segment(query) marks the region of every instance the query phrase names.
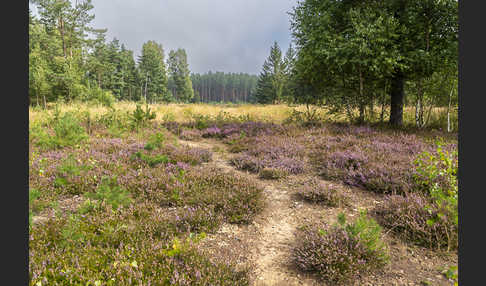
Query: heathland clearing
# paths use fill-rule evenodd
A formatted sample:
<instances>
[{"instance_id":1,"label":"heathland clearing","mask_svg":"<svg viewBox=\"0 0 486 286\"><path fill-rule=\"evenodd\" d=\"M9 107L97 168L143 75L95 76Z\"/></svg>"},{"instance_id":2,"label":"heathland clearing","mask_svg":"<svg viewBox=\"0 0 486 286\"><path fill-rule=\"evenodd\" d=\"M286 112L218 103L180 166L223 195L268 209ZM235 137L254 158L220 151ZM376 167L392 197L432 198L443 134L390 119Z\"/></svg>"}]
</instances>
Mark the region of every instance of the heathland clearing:
<instances>
[{"instance_id":1,"label":"heathland clearing","mask_svg":"<svg viewBox=\"0 0 486 286\"><path fill-rule=\"evenodd\" d=\"M120 103L111 108L72 104L46 110L30 110L29 155L29 208L31 215L29 272L31 285L81 284L104 285L209 285L316 285L352 282L357 285L446 285L454 283L442 272L457 264L457 227L444 221L429 222L439 210L426 211L426 205L434 203L415 161L424 152L437 153L436 141L442 141L442 150L456 159L457 135L431 130L392 129L377 125L353 125L326 121L317 126L305 126L297 122L287 123L293 108L283 105L250 105L228 106L196 105L153 105L141 107L142 113L136 114L136 104ZM446 177L436 177L434 181L444 188L450 187Z\"/></svg>"}]
</instances>

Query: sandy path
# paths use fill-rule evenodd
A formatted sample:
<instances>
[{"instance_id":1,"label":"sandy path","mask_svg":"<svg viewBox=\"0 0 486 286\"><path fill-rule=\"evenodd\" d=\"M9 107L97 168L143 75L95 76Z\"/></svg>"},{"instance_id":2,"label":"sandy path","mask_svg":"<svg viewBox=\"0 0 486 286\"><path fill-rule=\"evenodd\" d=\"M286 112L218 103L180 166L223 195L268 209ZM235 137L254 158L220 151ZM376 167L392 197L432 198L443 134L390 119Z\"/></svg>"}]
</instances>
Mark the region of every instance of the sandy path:
<instances>
[{"instance_id":1,"label":"sandy path","mask_svg":"<svg viewBox=\"0 0 486 286\"><path fill-rule=\"evenodd\" d=\"M199 142L179 140L180 144L213 150L217 148L218 152L213 152L213 160L209 163L229 172L232 171L257 180L264 188L266 200L266 206L263 212L257 216L250 227L238 226L226 226L218 233L227 237L229 232L240 237L245 237L246 242L250 245L248 249L250 263L253 267L253 285L318 285L312 277L295 271L291 261L291 250L294 243L294 233L300 223L295 203L288 190L281 189L275 181L259 179L257 175L237 170L228 163L228 154L225 150L226 146L221 142L206 140ZM302 213L301 207L298 213Z\"/></svg>"}]
</instances>

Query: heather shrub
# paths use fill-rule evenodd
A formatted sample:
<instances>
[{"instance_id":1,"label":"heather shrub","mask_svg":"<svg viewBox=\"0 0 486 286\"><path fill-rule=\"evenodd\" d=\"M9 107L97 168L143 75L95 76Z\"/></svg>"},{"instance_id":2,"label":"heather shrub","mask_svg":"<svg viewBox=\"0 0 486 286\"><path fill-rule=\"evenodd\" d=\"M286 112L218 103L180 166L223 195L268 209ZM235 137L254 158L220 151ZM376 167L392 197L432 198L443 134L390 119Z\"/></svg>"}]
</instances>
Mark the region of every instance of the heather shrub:
<instances>
[{"instance_id":1,"label":"heather shrub","mask_svg":"<svg viewBox=\"0 0 486 286\"><path fill-rule=\"evenodd\" d=\"M415 190L425 195L413 194L408 194L404 197L390 197L383 206L377 208L376 212L384 226L392 228L398 235L416 244L432 248L438 248L447 247L448 250L457 248L458 238L458 198L457 175L457 151L449 152L439 144L434 152L422 152L414 162L415 168L414 172Z\"/></svg>"},{"instance_id":2,"label":"heather shrub","mask_svg":"<svg viewBox=\"0 0 486 286\"><path fill-rule=\"evenodd\" d=\"M29 238L29 279L31 285L132 285L135 280L142 285L248 285L247 270L236 270L234 264L211 260L197 249L198 240L204 239L204 233L193 234L177 229L176 224L166 213L157 211L154 205L143 203L142 204L124 209L119 212L99 211L96 216L88 216L74 215L66 218L52 219L41 225L34 225Z\"/></svg>"},{"instance_id":3,"label":"heather shrub","mask_svg":"<svg viewBox=\"0 0 486 286\"><path fill-rule=\"evenodd\" d=\"M279 169L271 168L264 168L259 171L259 177L263 179L280 179L285 177L288 175L287 171Z\"/></svg>"},{"instance_id":4,"label":"heather shrub","mask_svg":"<svg viewBox=\"0 0 486 286\"><path fill-rule=\"evenodd\" d=\"M220 227L223 222L223 217L219 214L215 212L213 208L205 206L187 206L182 208L178 209L174 219L176 228L181 231L184 231L190 233L198 233L211 232L215 230Z\"/></svg>"},{"instance_id":5,"label":"heather shrub","mask_svg":"<svg viewBox=\"0 0 486 286\"><path fill-rule=\"evenodd\" d=\"M211 161L212 157L212 151L202 148L185 146L180 146L176 147L172 145L168 145L163 148L159 151L169 155L171 163L176 164L180 162L192 165L197 165L202 163Z\"/></svg>"},{"instance_id":6,"label":"heather shrub","mask_svg":"<svg viewBox=\"0 0 486 286\"><path fill-rule=\"evenodd\" d=\"M291 138L276 136L262 136L243 141L246 146L244 152L237 156L233 157L229 162L239 169L257 173L266 168L278 169L289 174L299 174L305 172L307 168L304 158L306 153L304 147Z\"/></svg>"},{"instance_id":7,"label":"heather shrub","mask_svg":"<svg viewBox=\"0 0 486 286\"><path fill-rule=\"evenodd\" d=\"M257 173L264 168L264 163L261 159L251 156L247 154L242 154L234 157L229 160L230 164L231 164L237 168L237 169L251 171L249 172Z\"/></svg>"},{"instance_id":8,"label":"heather shrub","mask_svg":"<svg viewBox=\"0 0 486 286\"><path fill-rule=\"evenodd\" d=\"M183 129L185 130L182 130L179 136L181 139L186 140L197 141L201 139L202 138L202 134L200 130L197 129L193 130L187 129Z\"/></svg>"},{"instance_id":9,"label":"heather shrub","mask_svg":"<svg viewBox=\"0 0 486 286\"><path fill-rule=\"evenodd\" d=\"M303 199L310 202L318 203L322 203L329 206L334 207L341 206L349 204L349 197L348 197L341 193L334 187L316 179L312 179L304 183L304 184L299 190L297 194Z\"/></svg>"},{"instance_id":10,"label":"heather shrub","mask_svg":"<svg viewBox=\"0 0 486 286\"><path fill-rule=\"evenodd\" d=\"M120 177L119 183L124 186L137 197L144 198L163 207L192 207L200 212L200 208L207 210L208 220L220 221L219 216L224 221L232 223L246 223L251 222L253 218L263 207L262 189L253 181L239 175L223 173L218 169L203 167L179 167L169 164L162 168L145 168L138 171L133 170Z\"/></svg>"},{"instance_id":11,"label":"heather shrub","mask_svg":"<svg viewBox=\"0 0 486 286\"><path fill-rule=\"evenodd\" d=\"M360 216L352 223L347 223L343 214L340 215L338 219L339 223L329 227L321 224L306 227L297 234L297 239L298 245L294 248L293 257L298 267L305 271L315 272L319 274L323 280L328 281L334 284L346 284L349 280L362 274L382 268L388 263L389 259L386 246L381 239L381 228L375 221L367 217L365 212L361 212Z\"/></svg>"},{"instance_id":12,"label":"heather shrub","mask_svg":"<svg viewBox=\"0 0 486 286\"><path fill-rule=\"evenodd\" d=\"M263 209L263 191L261 187L257 186L255 182L234 173L222 173L221 170L210 168L205 168L198 171L187 172L185 179L186 188L184 201L189 205L212 206L215 212L221 214L227 222L234 223L248 223L252 221L253 217Z\"/></svg>"},{"instance_id":13,"label":"heather shrub","mask_svg":"<svg viewBox=\"0 0 486 286\"><path fill-rule=\"evenodd\" d=\"M458 226L451 221L443 217L439 220L435 219L439 217L439 209L434 205L430 203L430 199L423 195L416 193L411 193L404 196L394 195L386 197L384 203L377 206L373 211L373 213L379 223L384 227L391 230L396 236L420 246L439 249L446 247L450 249L456 249L458 241ZM428 223L428 221L434 221L434 223Z\"/></svg>"},{"instance_id":14,"label":"heather shrub","mask_svg":"<svg viewBox=\"0 0 486 286\"><path fill-rule=\"evenodd\" d=\"M352 127L351 126L327 126L330 133L338 135L321 134L308 136L306 140L312 147L310 154L311 161L324 179L341 181L346 184L366 189L377 193L396 194L404 194L414 189L416 182L413 177L413 160L422 152L432 148L416 136L401 133L387 134L378 132L372 128L365 126Z\"/></svg>"}]
</instances>

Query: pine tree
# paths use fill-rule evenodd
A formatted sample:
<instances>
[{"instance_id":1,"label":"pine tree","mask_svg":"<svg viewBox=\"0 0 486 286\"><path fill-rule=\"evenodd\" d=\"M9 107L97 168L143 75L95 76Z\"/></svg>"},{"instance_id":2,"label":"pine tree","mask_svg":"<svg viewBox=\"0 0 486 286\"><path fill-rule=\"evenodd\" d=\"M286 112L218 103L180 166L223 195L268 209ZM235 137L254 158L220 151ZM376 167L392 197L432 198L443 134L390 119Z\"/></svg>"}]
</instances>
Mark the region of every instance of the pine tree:
<instances>
[{"instance_id":1,"label":"pine tree","mask_svg":"<svg viewBox=\"0 0 486 286\"><path fill-rule=\"evenodd\" d=\"M190 72L189 67L187 61L187 55L184 49L177 49L179 50L169 52L168 65L169 72L170 76L170 87L174 94L175 98L179 101L184 102L188 102L192 99L194 95L194 91L192 87L192 82L190 76Z\"/></svg>"},{"instance_id":2,"label":"pine tree","mask_svg":"<svg viewBox=\"0 0 486 286\"><path fill-rule=\"evenodd\" d=\"M296 53L292 46L292 44L290 44L288 49L283 60L284 66L284 85L282 97L285 102L292 102L294 97L294 85L292 81L293 80L294 66L295 68Z\"/></svg>"},{"instance_id":3,"label":"pine tree","mask_svg":"<svg viewBox=\"0 0 486 286\"><path fill-rule=\"evenodd\" d=\"M271 48L269 57L265 61L258 81L257 90L256 96L259 103L274 103L278 102L282 100L283 90L285 82L285 66L282 57L282 53L279 46L275 41Z\"/></svg>"},{"instance_id":4,"label":"pine tree","mask_svg":"<svg viewBox=\"0 0 486 286\"><path fill-rule=\"evenodd\" d=\"M142 79L143 96L147 101L154 102L162 100L168 101L167 78L167 73L164 61L164 53L162 45L158 44L154 41L149 41L144 43L142 49L142 53L138 60L139 64L139 67Z\"/></svg>"}]
</instances>

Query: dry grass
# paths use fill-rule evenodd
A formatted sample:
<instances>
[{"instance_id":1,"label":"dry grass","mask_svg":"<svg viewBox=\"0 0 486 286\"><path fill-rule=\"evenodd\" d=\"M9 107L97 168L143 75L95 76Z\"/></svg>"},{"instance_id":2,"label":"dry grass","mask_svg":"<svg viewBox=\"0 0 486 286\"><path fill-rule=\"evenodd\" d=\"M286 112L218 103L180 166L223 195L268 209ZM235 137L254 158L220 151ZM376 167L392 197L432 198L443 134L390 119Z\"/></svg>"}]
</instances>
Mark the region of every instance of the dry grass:
<instances>
[{"instance_id":1,"label":"dry grass","mask_svg":"<svg viewBox=\"0 0 486 286\"><path fill-rule=\"evenodd\" d=\"M190 121L192 115L208 115L213 117L223 112L233 116L248 116L255 121L260 121L278 123L284 122L291 114L293 109L303 111L307 108L303 105L297 106L290 106L283 104L271 105L249 104L223 104L219 105L211 104L177 104L151 104L151 109L156 112L158 121L167 120L181 122L186 122ZM89 111L92 116L101 115L109 110L107 107L85 103L66 103L58 105L62 112L72 111L81 112ZM436 128L447 128L447 108L443 107L437 107L432 109L430 120L430 125ZM45 120L47 114L53 115L55 104L51 103L49 108L45 110L38 108L29 107L29 123ZM322 119L329 122L347 122L349 121L344 112L341 114L330 114L326 108L322 108L319 113ZM136 102L121 101L114 104L114 108L123 112L136 110ZM414 117L415 113L414 107L404 107L404 125L414 125L415 121ZM451 120L454 131L457 131L457 110L451 111ZM381 108L376 106L373 120L368 118L368 122L378 122ZM385 121L387 121L389 116L389 107L385 111ZM354 115L358 115L357 109Z\"/></svg>"}]
</instances>

